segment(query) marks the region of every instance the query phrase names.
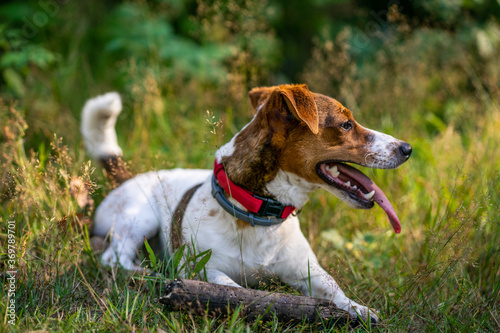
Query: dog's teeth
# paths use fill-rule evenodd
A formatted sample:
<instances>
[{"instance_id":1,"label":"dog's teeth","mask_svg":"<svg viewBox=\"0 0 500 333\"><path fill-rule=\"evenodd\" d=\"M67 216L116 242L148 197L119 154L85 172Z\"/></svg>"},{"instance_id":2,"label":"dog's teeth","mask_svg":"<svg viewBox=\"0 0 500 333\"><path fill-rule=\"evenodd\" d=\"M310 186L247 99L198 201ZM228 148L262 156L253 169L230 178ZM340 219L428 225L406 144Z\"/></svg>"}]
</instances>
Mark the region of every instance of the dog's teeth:
<instances>
[{"instance_id":1,"label":"dog's teeth","mask_svg":"<svg viewBox=\"0 0 500 333\"><path fill-rule=\"evenodd\" d=\"M365 194L363 194L363 195L365 199L369 200L374 196L375 192L374 190L369 193Z\"/></svg>"},{"instance_id":2,"label":"dog's teeth","mask_svg":"<svg viewBox=\"0 0 500 333\"><path fill-rule=\"evenodd\" d=\"M357 189L357 186L355 185L352 186L353 189Z\"/></svg>"},{"instance_id":3,"label":"dog's teeth","mask_svg":"<svg viewBox=\"0 0 500 333\"><path fill-rule=\"evenodd\" d=\"M340 172L339 174L338 169L336 165L332 167L328 165L325 165L325 171L327 171L331 176L335 178L339 176Z\"/></svg>"},{"instance_id":4,"label":"dog's teeth","mask_svg":"<svg viewBox=\"0 0 500 333\"><path fill-rule=\"evenodd\" d=\"M332 167L330 171L333 177L338 177L340 173L339 174L338 169L336 165Z\"/></svg>"},{"instance_id":5,"label":"dog's teeth","mask_svg":"<svg viewBox=\"0 0 500 333\"><path fill-rule=\"evenodd\" d=\"M345 184L350 187L351 186L350 181L347 181Z\"/></svg>"}]
</instances>

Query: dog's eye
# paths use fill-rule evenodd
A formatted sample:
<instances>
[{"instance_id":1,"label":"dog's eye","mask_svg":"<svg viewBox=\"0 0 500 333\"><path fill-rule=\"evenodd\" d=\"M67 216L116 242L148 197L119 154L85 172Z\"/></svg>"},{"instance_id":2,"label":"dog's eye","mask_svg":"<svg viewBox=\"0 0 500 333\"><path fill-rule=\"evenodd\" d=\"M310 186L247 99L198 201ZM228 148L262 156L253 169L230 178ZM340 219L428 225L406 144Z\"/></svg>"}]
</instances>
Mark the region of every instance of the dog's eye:
<instances>
[{"instance_id":1,"label":"dog's eye","mask_svg":"<svg viewBox=\"0 0 500 333\"><path fill-rule=\"evenodd\" d=\"M352 127L352 123L349 119L349 121L347 121L341 124L340 127L345 130L347 131L351 129Z\"/></svg>"}]
</instances>

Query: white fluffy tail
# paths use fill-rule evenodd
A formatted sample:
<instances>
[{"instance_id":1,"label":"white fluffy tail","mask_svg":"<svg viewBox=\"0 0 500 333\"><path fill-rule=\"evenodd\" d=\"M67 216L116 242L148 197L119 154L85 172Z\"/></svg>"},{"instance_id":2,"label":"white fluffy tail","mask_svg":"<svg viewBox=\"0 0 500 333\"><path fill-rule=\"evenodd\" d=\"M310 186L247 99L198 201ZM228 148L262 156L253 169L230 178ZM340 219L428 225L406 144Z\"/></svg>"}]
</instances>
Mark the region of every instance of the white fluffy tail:
<instances>
[{"instance_id":1,"label":"white fluffy tail","mask_svg":"<svg viewBox=\"0 0 500 333\"><path fill-rule=\"evenodd\" d=\"M117 138L115 128L116 120L122 109L122 102L119 94L115 92L111 92L88 100L85 105L82 112L82 117L81 132L83 136L87 150L93 158L101 160L122 155L122 151L117 142Z\"/></svg>"}]
</instances>

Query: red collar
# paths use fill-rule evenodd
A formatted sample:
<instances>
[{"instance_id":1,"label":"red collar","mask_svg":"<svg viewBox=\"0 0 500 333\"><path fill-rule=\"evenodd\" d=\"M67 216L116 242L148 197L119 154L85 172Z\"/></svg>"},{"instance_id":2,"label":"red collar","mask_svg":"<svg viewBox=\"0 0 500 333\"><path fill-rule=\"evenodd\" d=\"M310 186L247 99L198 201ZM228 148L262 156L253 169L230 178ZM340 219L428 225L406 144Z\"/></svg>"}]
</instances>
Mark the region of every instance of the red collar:
<instances>
[{"instance_id":1,"label":"red collar","mask_svg":"<svg viewBox=\"0 0 500 333\"><path fill-rule=\"evenodd\" d=\"M274 216L285 220L296 208L293 206L286 206L273 199L259 196L253 194L249 191L235 184L230 180L225 171L223 165L215 160L214 167L214 175L219 184L224 190L227 193L249 211L257 214L261 216Z\"/></svg>"}]
</instances>

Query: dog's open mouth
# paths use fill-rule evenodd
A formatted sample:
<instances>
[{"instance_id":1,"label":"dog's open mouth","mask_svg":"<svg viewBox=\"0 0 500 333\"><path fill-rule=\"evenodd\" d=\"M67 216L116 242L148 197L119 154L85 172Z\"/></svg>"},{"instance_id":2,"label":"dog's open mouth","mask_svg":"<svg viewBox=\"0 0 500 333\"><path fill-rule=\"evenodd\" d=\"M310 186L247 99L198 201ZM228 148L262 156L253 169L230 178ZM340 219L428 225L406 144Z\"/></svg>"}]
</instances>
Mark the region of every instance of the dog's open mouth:
<instances>
[{"instance_id":1,"label":"dog's open mouth","mask_svg":"<svg viewBox=\"0 0 500 333\"><path fill-rule=\"evenodd\" d=\"M368 177L360 171L355 168L343 163L337 162L322 162L317 165L317 173L327 184L345 192L350 198L358 203L360 207L367 208L372 208L375 202L385 211L395 232L400 233L401 229L401 225L399 220L391 203L381 189Z\"/></svg>"}]
</instances>

